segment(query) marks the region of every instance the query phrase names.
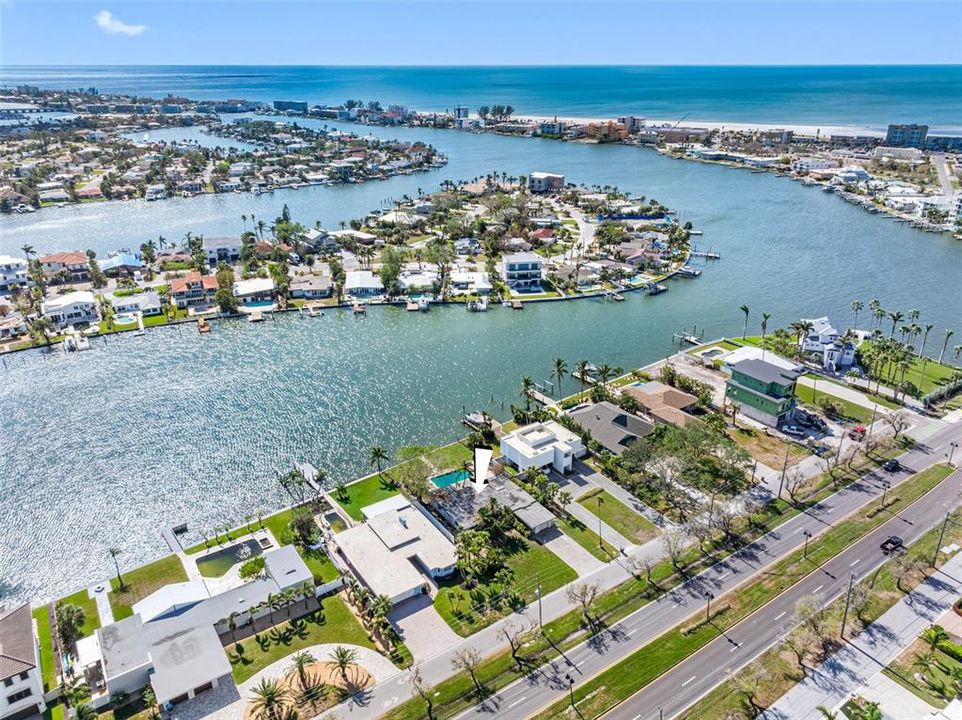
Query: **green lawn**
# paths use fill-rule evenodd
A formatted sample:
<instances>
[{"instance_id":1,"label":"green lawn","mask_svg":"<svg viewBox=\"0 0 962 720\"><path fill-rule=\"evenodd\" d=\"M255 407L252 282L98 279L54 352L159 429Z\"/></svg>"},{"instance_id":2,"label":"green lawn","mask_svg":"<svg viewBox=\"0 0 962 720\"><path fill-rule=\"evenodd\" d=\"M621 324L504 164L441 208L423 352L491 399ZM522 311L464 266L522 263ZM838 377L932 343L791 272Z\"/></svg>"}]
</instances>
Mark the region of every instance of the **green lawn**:
<instances>
[{"instance_id":1,"label":"green lawn","mask_svg":"<svg viewBox=\"0 0 962 720\"><path fill-rule=\"evenodd\" d=\"M934 359L925 360L915 357L905 375L905 380L918 390L914 395L921 397L948 383L953 375L954 369L951 365L940 364ZM889 377L882 377L882 385L892 385ZM952 345L950 344L945 356L951 358ZM923 364L925 370L924 377L922 373ZM937 347L929 344L930 349ZM941 350L941 344L936 348Z\"/></svg>"},{"instance_id":2,"label":"green lawn","mask_svg":"<svg viewBox=\"0 0 962 720\"><path fill-rule=\"evenodd\" d=\"M482 582L474 589L466 592L455 579L440 587L434 602L435 608L448 624L460 635L467 636L491 624L512 611L505 600L498 597L502 589L492 583ZM506 564L515 572L511 591L518 594L527 605L536 599L537 587L540 581L543 596L578 578L576 572L550 551L534 542L518 537L512 537L508 542Z\"/></svg>"},{"instance_id":3,"label":"green lawn","mask_svg":"<svg viewBox=\"0 0 962 720\"><path fill-rule=\"evenodd\" d=\"M827 392L819 382L819 388L796 384L796 397L800 402L819 410L816 400L828 396L842 408L843 417L849 420L863 424L871 422L873 410ZM876 419L880 418L880 413L876 413Z\"/></svg>"},{"instance_id":4,"label":"green lawn","mask_svg":"<svg viewBox=\"0 0 962 720\"><path fill-rule=\"evenodd\" d=\"M327 554L322 549L304 549L298 548L300 554L305 563L312 573L316 584L322 585L335 579L341 574L334 565Z\"/></svg>"},{"instance_id":5,"label":"green lawn","mask_svg":"<svg viewBox=\"0 0 962 720\"><path fill-rule=\"evenodd\" d=\"M366 632L337 594L321 599L321 609L294 622L284 622L268 631L227 646L228 657L233 667L232 673L235 683L241 683L268 666L309 646L328 643L352 644L375 649Z\"/></svg>"},{"instance_id":6,"label":"green lawn","mask_svg":"<svg viewBox=\"0 0 962 720\"><path fill-rule=\"evenodd\" d=\"M360 509L400 493L398 488L394 486L387 474L382 475L374 475L345 486L344 494L340 495L337 491L331 492L335 500L348 514L351 518L357 521L364 520Z\"/></svg>"},{"instance_id":7,"label":"green lawn","mask_svg":"<svg viewBox=\"0 0 962 720\"><path fill-rule=\"evenodd\" d=\"M86 637L93 634L101 625L96 605L96 601L88 596L86 589L63 598L59 602L66 604L73 604L78 606L84 611L85 621L81 631L81 637Z\"/></svg>"},{"instance_id":8,"label":"green lawn","mask_svg":"<svg viewBox=\"0 0 962 720\"><path fill-rule=\"evenodd\" d=\"M618 550L606 541L602 540L600 546L597 528L591 529L578 519L572 516L568 518L557 518L556 523L559 529L598 559L606 563L618 555Z\"/></svg>"},{"instance_id":9,"label":"green lawn","mask_svg":"<svg viewBox=\"0 0 962 720\"><path fill-rule=\"evenodd\" d=\"M633 543L642 543L656 536L658 531L655 525L616 498L604 489L598 488L578 498L577 502L592 513L598 516L614 530ZM601 498L601 505L598 504L598 498Z\"/></svg>"},{"instance_id":10,"label":"green lawn","mask_svg":"<svg viewBox=\"0 0 962 720\"><path fill-rule=\"evenodd\" d=\"M891 494L886 505L889 512L878 512L881 499L873 501L811 542L806 557L802 550L797 550L776 563L763 574L718 599L717 610L712 622L693 626L691 622L672 628L654 640L580 685L573 693L580 714L587 717L600 716L700 649L759 608L811 573L816 568L838 554L890 518L951 474L952 469L946 465L935 465L905 481ZM566 698L552 704L535 716L535 720L552 720L566 713L570 701Z\"/></svg>"},{"instance_id":11,"label":"green lawn","mask_svg":"<svg viewBox=\"0 0 962 720\"><path fill-rule=\"evenodd\" d=\"M717 348L728 351L736 350L738 346L726 340L721 340L708 344L695 347L687 351L687 354L692 355L699 355L709 349L713 348Z\"/></svg>"},{"instance_id":12,"label":"green lawn","mask_svg":"<svg viewBox=\"0 0 962 720\"><path fill-rule=\"evenodd\" d=\"M44 605L33 610L33 616L37 625L37 629L42 678L45 692L50 690L56 685L56 669L52 634L48 611L49 605Z\"/></svg>"},{"instance_id":13,"label":"green lawn","mask_svg":"<svg viewBox=\"0 0 962 720\"><path fill-rule=\"evenodd\" d=\"M831 390L832 386L846 388L859 393L865 397L867 402L872 403L877 403L879 406L894 410L899 410L902 406L887 398L866 392L864 388L851 386L811 373L808 373L804 376L812 380L817 380L817 388L820 395L824 389L835 398L835 394Z\"/></svg>"},{"instance_id":14,"label":"green lawn","mask_svg":"<svg viewBox=\"0 0 962 720\"><path fill-rule=\"evenodd\" d=\"M188 581L187 574L178 556L171 555L162 559L136 569L124 572L123 577L126 587L125 592L120 592L117 578L112 578L109 598L115 620L120 620L133 614L132 605L159 589L169 584Z\"/></svg>"}]
</instances>

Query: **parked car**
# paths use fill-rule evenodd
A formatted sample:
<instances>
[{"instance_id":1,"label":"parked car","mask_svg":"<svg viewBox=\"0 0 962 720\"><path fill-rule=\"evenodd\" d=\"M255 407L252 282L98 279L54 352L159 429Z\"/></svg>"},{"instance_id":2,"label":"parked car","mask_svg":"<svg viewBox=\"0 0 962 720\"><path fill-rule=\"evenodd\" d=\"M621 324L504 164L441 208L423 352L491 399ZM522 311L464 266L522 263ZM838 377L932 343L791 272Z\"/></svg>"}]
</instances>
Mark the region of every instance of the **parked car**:
<instances>
[{"instance_id":1,"label":"parked car","mask_svg":"<svg viewBox=\"0 0 962 720\"><path fill-rule=\"evenodd\" d=\"M793 437L805 437L805 432L799 426L795 425L786 425L782 427L782 432Z\"/></svg>"},{"instance_id":2,"label":"parked car","mask_svg":"<svg viewBox=\"0 0 962 720\"><path fill-rule=\"evenodd\" d=\"M864 426L858 425L848 430L847 434L850 439L857 441L862 441L866 436L867 431Z\"/></svg>"},{"instance_id":3,"label":"parked car","mask_svg":"<svg viewBox=\"0 0 962 720\"><path fill-rule=\"evenodd\" d=\"M891 536L881 543L880 547L885 555L891 554L903 548L904 544L901 538L895 535Z\"/></svg>"},{"instance_id":4,"label":"parked car","mask_svg":"<svg viewBox=\"0 0 962 720\"><path fill-rule=\"evenodd\" d=\"M883 464L883 469L888 472L896 472L901 469L900 462L896 459L892 459Z\"/></svg>"}]
</instances>

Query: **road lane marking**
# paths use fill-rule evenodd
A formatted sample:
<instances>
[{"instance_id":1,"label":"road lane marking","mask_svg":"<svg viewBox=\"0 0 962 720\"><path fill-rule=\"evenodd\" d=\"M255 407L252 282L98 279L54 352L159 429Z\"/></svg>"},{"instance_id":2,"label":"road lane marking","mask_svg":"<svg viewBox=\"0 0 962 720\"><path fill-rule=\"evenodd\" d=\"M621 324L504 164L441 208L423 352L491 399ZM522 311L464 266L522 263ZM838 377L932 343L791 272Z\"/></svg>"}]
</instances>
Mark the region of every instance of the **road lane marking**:
<instances>
[{"instance_id":1,"label":"road lane marking","mask_svg":"<svg viewBox=\"0 0 962 720\"><path fill-rule=\"evenodd\" d=\"M824 586L825 585L820 585L812 591L812 594L819 592Z\"/></svg>"},{"instance_id":2,"label":"road lane marking","mask_svg":"<svg viewBox=\"0 0 962 720\"><path fill-rule=\"evenodd\" d=\"M726 573L718 577L717 580L722 580L727 577L731 573L727 573L726 571Z\"/></svg>"},{"instance_id":3,"label":"road lane marking","mask_svg":"<svg viewBox=\"0 0 962 720\"><path fill-rule=\"evenodd\" d=\"M850 567L852 567L861 561L861 558L859 558L850 563Z\"/></svg>"},{"instance_id":4,"label":"road lane marking","mask_svg":"<svg viewBox=\"0 0 962 720\"><path fill-rule=\"evenodd\" d=\"M681 687L685 687L689 684L696 679L697 676L693 676L687 680L683 683L682 683Z\"/></svg>"},{"instance_id":5,"label":"road lane marking","mask_svg":"<svg viewBox=\"0 0 962 720\"><path fill-rule=\"evenodd\" d=\"M730 653L731 653L739 649L740 647L740 646L736 644L733 648L730 649Z\"/></svg>"},{"instance_id":6,"label":"road lane marking","mask_svg":"<svg viewBox=\"0 0 962 720\"><path fill-rule=\"evenodd\" d=\"M527 697L521 697L521 698L512 703L508 705L508 708L511 708L519 704L524 701Z\"/></svg>"},{"instance_id":7,"label":"road lane marking","mask_svg":"<svg viewBox=\"0 0 962 720\"><path fill-rule=\"evenodd\" d=\"M576 664L575 667L577 668L584 664L585 662L585 660L582 660L582 661Z\"/></svg>"},{"instance_id":8,"label":"road lane marking","mask_svg":"<svg viewBox=\"0 0 962 720\"><path fill-rule=\"evenodd\" d=\"M787 611L784 611L774 618L774 621L776 621L786 615Z\"/></svg>"}]
</instances>

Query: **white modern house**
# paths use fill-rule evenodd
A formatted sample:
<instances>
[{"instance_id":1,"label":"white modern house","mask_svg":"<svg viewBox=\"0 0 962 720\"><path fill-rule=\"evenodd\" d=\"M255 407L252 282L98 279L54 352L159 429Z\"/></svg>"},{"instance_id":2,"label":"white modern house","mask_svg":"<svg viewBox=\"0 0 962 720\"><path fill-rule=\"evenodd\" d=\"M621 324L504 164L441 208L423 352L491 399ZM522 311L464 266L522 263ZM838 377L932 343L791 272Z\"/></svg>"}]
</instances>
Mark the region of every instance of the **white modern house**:
<instances>
[{"instance_id":1,"label":"white modern house","mask_svg":"<svg viewBox=\"0 0 962 720\"><path fill-rule=\"evenodd\" d=\"M242 247L242 242L239 237L229 236L210 237L204 236L202 243L202 247L206 255L209 265L215 265L221 261L232 263L236 262L239 258Z\"/></svg>"},{"instance_id":2,"label":"white modern house","mask_svg":"<svg viewBox=\"0 0 962 720\"><path fill-rule=\"evenodd\" d=\"M54 296L44 301L41 306L42 315L50 320L54 327L58 329L84 322L93 323L100 319L98 303L93 293L89 291L76 291L61 295Z\"/></svg>"},{"instance_id":3,"label":"white modern house","mask_svg":"<svg viewBox=\"0 0 962 720\"><path fill-rule=\"evenodd\" d=\"M336 534L332 540L341 558L349 565L356 576L376 595L386 595L394 605L427 591L426 576L437 578L449 575L456 569L456 554L451 540L418 508L414 506L402 495L396 495L361 509L367 521L348 530Z\"/></svg>"},{"instance_id":4,"label":"white modern house","mask_svg":"<svg viewBox=\"0 0 962 720\"><path fill-rule=\"evenodd\" d=\"M14 290L26 287L28 283L28 266L26 260L8 255L0 255L0 293L7 293Z\"/></svg>"},{"instance_id":5,"label":"white modern house","mask_svg":"<svg viewBox=\"0 0 962 720\"><path fill-rule=\"evenodd\" d=\"M473 294L486 295L490 293L492 289L491 283L487 273L482 271L472 271L458 268L452 271L449 275L449 282L452 295Z\"/></svg>"},{"instance_id":6,"label":"white modern house","mask_svg":"<svg viewBox=\"0 0 962 720\"><path fill-rule=\"evenodd\" d=\"M536 193L556 192L562 190L565 184L565 176L561 174L557 174L537 171L531 173L528 178L528 186L530 191Z\"/></svg>"},{"instance_id":7,"label":"white modern house","mask_svg":"<svg viewBox=\"0 0 962 720\"><path fill-rule=\"evenodd\" d=\"M499 443L504 458L523 471L533 468L542 469L549 468L561 473L565 473L571 470L574 458L584 457L586 451L580 437L552 420L541 423L534 423L520 428L504 436Z\"/></svg>"},{"instance_id":8,"label":"white modern house","mask_svg":"<svg viewBox=\"0 0 962 720\"><path fill-rule=\"evenodd\" d=\"M144 292L123 296L111 296L111 304L115 313L120 313L124 314L141 312L145 317L156 316L162 314L162 307L159 293L153 290L149 290Z\"/></svg>"},{"instance_id":9,"label":"white modern house","mask_svg":"<svg viewBox=\"0 0 962 720\"><path fill-rule=\"evenodd\" d=\"M816 319L808 320L812 325L802 342L802 350L804 354L817 355L820 359L823 368L828 371L835 372L841 368L851 366L855 360L855 345L851 342L841 340L838 332L826 316Z\"/></svg>"},{"instance_id":10,"label":"white modern house","mask_svg":"<svg viewBox=\"0 0 962 720\"><path fill-rule=\"evenodd\" d=\"M542 276L542 258L538 255L529 251L503 255L500 271L503 278L512 291L540 291Z\"/></svg>"},{"instance_id":11,"label":"white modern house","mask_svg":"<svg viewBox=\"0 0 962 720\"><path fill-rule=\"evenodd\" d=\"M244 305L248 305L261 302L270 301L274 298L275 290L273 279L269 277L265 278L256 277L245 280L239 280L233 283L232 290L236 298Z\"/></svg>"},{"instance_id":12,"label":"white modern house","mask_svg":"<svg viewBox=\"0 0 962 720\"><path fill-rule=\"evenodd\" d=\"M21 720L43 713L46 709L40 667L38 644L34 631L34 622L29 603L10 610L0 609L0 720Z\"/></svg>"}]
</instances>

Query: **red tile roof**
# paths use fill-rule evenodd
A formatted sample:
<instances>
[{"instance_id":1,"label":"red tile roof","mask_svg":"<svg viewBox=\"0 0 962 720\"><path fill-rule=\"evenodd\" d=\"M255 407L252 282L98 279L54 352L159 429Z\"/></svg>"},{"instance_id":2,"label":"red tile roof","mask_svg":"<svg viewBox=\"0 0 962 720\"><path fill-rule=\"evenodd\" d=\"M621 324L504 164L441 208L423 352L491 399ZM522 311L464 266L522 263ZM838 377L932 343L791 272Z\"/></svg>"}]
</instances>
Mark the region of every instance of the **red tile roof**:
<instances>
[{"instance_id":1,"label":"red tile roof","mask_svg":"<svg viewBox=\"0 0 962 720\"><path fill-rule=\"evenodd\" d=\"M41 263L45 264L50 263L56 263L65 265L82 264L86 264L88 259L85 253L78 251L66 251L45 255L40 258Z\"/></svg>"}]
</instances>

